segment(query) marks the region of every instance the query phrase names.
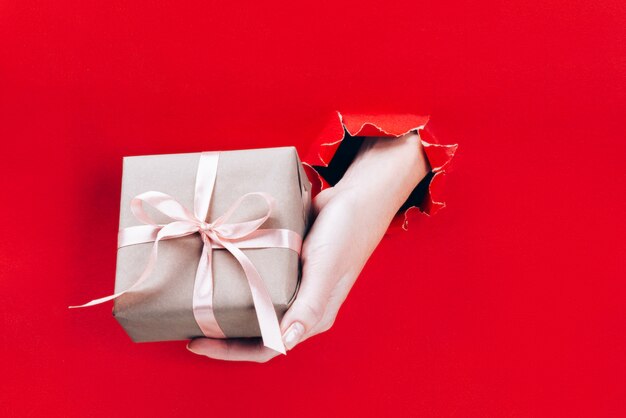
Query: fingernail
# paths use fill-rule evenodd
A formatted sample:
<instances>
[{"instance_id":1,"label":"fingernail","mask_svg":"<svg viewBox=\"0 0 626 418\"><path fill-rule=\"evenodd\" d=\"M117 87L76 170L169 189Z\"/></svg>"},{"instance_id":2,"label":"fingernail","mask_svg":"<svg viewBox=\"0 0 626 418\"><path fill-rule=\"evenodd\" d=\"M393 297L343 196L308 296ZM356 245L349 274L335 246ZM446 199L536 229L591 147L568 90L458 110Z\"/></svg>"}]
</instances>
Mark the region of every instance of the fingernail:
<instances>
[{"instance_id":1,"label":"fingernail","mask_svg":"<svg viewBox=\"0 0 626 418\"><path fill-rule=\"evenodd\" d=\"M285 332L283 335L283 341L285 345L288 350L293 348L301 339L304 333L304 326L298 322L294 322Z\"/></svg>"},{"instance_id":2,"label":"fingernail","mask_svg":"<svg viewBox=\"0 0 626 418\"><path fill-rule=\"evenodd\" d=\"M189 351L195 354L201 354L199 353L198 352L193 350L190 345L191 345L191 342L189 342L186 347Z\"/></svg>"}]
</instances>

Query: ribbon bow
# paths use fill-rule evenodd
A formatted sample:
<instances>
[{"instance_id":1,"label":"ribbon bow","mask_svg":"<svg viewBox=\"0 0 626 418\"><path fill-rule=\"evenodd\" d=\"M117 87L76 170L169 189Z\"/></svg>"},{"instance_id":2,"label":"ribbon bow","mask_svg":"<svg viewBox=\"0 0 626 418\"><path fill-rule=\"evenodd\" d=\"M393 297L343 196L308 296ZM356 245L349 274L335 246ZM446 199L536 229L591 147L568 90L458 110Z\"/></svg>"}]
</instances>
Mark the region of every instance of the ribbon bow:
<instances>
[{"instance_id":1,"label":"ribbon bow","mask_svg":"<svg viewBox=\"0 0 626 418\"><path fill-rule=\"evenodd\" d=\"M196 178L193 213L171 196L157 191L150 191L137 195L132 199L130 207L134 217L145 225L126 227L118 232L118 248L141 243L154 242L148 262L142 274L130 288L109 296L93 300L83 305L69 307L76 308L96 305L116 298L140 286L150 275L157 261L158 255L158 245L160 241L178 238L198 233L202 239L203 247L195 277L193 301L193 312L197 323L205 336L213 338L226 338L217 322L213 310L212 249L225 249L233 255L242 267L250 287L264 345L285 355L285 348L282 341L278 319L269 294L260 275L249 258L242 252L240 248L264 248L273 247L288 248L300 253L303 238L295 232L287 229L259 229L271 215L275 204L273 197L264 192L254 192L243 195L221 216L211 222L206 221L216 178L219 156L217 152L201 152ZM228 222L245 199L254 196L262 197L268 206L264 216L244 222ZM144 209L145 202L173 221L165 224L158 224Z\"/></svg>"}]
</instances>

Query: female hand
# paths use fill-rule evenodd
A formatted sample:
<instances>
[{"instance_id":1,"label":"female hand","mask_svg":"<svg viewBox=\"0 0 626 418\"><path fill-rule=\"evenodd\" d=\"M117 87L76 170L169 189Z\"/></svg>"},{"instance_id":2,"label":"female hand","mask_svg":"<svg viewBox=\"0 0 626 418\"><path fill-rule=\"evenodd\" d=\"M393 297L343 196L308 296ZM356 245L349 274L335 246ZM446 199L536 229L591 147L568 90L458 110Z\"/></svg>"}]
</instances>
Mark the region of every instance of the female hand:
<instances>
[{"instance_id":1,"label":"female hand","mask_svg":"<svg viewBox=\"0 0 626 418\"><path fill-rule=\"evenodd\" d=\"M285 345L288 350L293 349L295 345L315 335L328 330L333 324L340 308L368 259L385 233L392 219L414 188L430 169L417 134L411 133L399 138L365 138L356 157L340 181L333 187L324 190L316 196L312 203L313 223L304 241L301 255L303 266L302 280L297 297L282 319L281 328ZM266 362L280 353L264 347L260 339L230 339L224 340L200 338L192 341L188 346L189 351L216 359Z\"/></svg>"}]
</instances>

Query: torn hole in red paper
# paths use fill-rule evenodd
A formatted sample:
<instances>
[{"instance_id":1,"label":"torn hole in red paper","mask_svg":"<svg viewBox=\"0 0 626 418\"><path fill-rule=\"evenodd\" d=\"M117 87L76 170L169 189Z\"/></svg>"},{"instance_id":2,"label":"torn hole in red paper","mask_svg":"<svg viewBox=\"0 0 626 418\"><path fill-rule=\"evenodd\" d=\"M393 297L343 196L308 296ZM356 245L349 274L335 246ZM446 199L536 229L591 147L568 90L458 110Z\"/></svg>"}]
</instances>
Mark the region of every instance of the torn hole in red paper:
<instances>
[{"instance_id":1,"label":"torn hole in red paper","mask_svg":"<svg viewBox=\"0 0 626 418\"><path fill-rule=\"evenodd\" d=\"M376 115L354 114L342 114L338 112L329 119L304 161L305 170L313 185L313 197L322 190L336 184L347 168L358 147L346 147L341 144L348 141L358 141L365 137L399 137L412 131L418 131L431 170L415 189L394 218L389 230L400 229L407 230L409 219L416 211L430 216L446 206L442 196L446 173L457 149L457 144L440 144L428 128L429 117L409 114L384 114Z\"/></svg>"}]
</instances>

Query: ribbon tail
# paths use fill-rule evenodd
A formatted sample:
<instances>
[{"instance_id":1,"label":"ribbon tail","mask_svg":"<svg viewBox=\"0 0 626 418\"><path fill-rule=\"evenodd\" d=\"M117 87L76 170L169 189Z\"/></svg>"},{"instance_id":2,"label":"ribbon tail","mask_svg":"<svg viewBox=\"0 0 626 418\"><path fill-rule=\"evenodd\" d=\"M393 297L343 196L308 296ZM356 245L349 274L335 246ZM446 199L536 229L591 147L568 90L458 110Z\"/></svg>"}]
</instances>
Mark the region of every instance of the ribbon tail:
<instances>
[{"instance_id":1,"label":"ribbon tail","mask_svg":"<svg viewBox=\"0 0 626 418\"><path fill-rule=\"evenodd\" d=\"M92 306L96 305L115 299L120 296L136 288L144 282L149 276L152 271L157 260L158 248L158 243L161 238L157 238L153 245L149 260L144 270L141 275L138 279L132 286L125 290L112 295L96 299L82 305L69 306L69 308L80 308Z\"/></svg>"},{"instance_id":2,"label":"ribbon tail","mask_svg":"<svg viewBox=\"0 0 626 418\"><path fill-rule=\"evenodd\" d=\"M214 286L212 271L212 250L211 243L207 240L203 238L204 244L201 256L199 262L194 283L193 302L193 311L194 317L198 325L205 336L211 338L225 338L225 335L219 325L214 315L213 302L213 284Z\"/></svg>"},{"instance_id":3,"label":"ribbon tail","mask_svg":"<svg viewBox=\"0 0 626 418\"><path fill-rule=\"evenodd\" d=\"M222 245L238 260L244 271L250 287L262 337L264 346L286 355L286 350L282 339L279 322L270 297L261 277L251 261L241 250L231 243L225 240L220 240Z\"/></svg>"},{"instance_id":4,"label":"ribbon tail","mask_svg":"<svg viewBox=\"0 0 626 418\"><path fill-rule=\"evenodd\" d=\"M96 305L112 300L118 297L127 292L127 290L108 296L96 299L82 305L77 305L69 306L70 309L87 307Z\"/></svg>"},{"instance_id":5,"label":"ribbon tail","mask_svg":"<svg viewBox=\"0 0 626 418\"><path fill-rule=\"evenodd\" d=\"M153 245L149 260L143 272L134 284L126 290L109 296L93 300L85 304L76 306L71 306L68 308L79 308L97 305L116 298L134 289L142 284L150 275L157 261L158 255L158 245L160 241L185 236L197 232L197 227L192 223L181 221L176 221L162 227L157 234L156 238Z\"/></svg>"},{"instance_id":6,"label":"ribbon tail","mask_svg":"<svg viewBox=\"0 0 626 418\"><path fill-rule=\"evenodd\" d=\"M153 225L143 225L128 227L119 230L118 235L118 249L127 246L146 243L155 241L159 232L163 227L159 225Z\"/></svg>"}]
</instances>

